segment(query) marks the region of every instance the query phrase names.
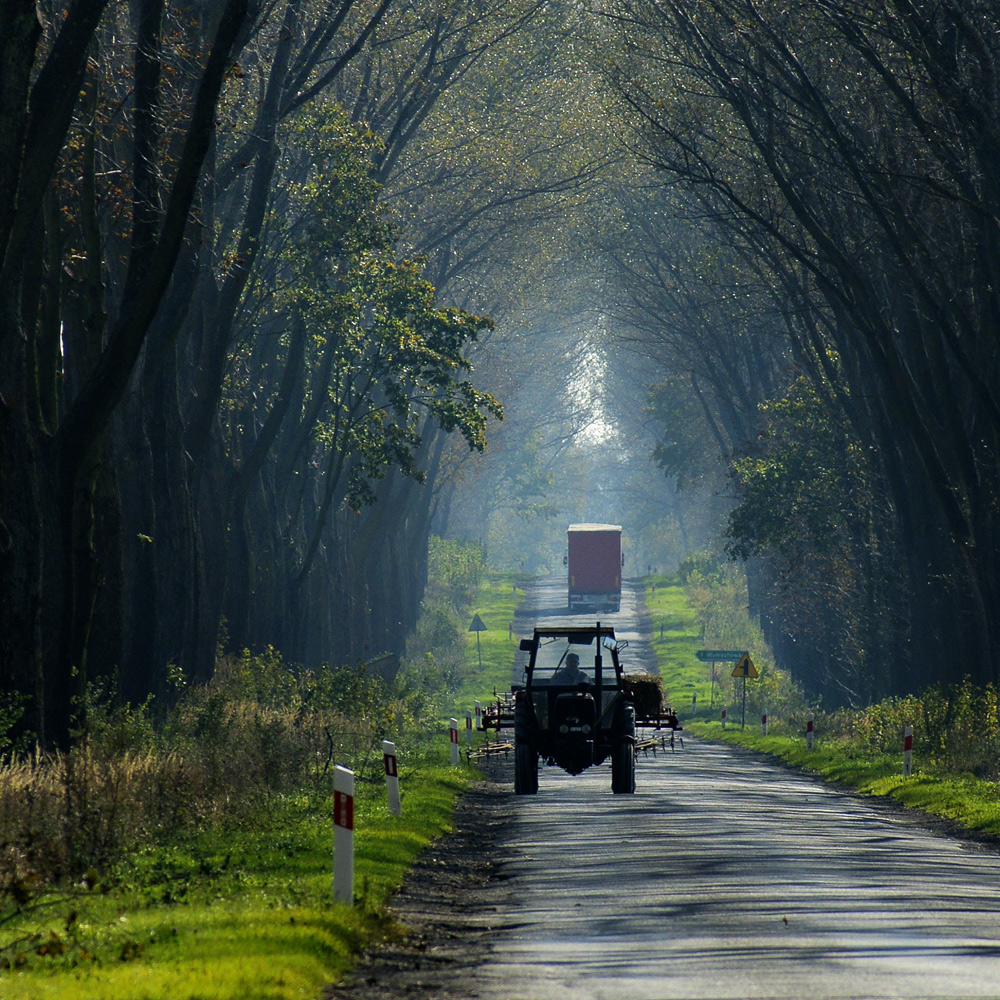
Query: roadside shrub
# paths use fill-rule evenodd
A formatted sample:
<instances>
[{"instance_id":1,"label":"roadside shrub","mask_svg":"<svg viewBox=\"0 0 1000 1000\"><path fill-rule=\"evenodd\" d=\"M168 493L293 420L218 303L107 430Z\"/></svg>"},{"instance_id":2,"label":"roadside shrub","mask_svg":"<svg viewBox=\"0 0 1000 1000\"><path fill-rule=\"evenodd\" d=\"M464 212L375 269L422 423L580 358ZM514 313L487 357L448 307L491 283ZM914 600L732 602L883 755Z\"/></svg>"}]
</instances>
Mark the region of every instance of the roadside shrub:
<instances>
[{"instance_id":1,"label":"roadside shrub","mask_svg":"<svg viewBox=\"0 0 1000 1000\"><path fill-rule=\"evenodd\" d=\"M901 698L888 698L854 713L852 732L853 741L863 749L876 753L895 753L899 751L905 725L913 725L916 733L922 713L921 700L913 695ZM927 750L927 736L926 731L920 736L922 749Z\"/></svg>"},{"instance_id":2,"label":"roadside shrub","mask_svg":"<svg viewBox=\"0 0 1000 1000\"><path fill-rule=\"evenodd\" d=\"M32 734L23 732L21 725L26 700L23 695L16 693L6 693L0 692L0 760L7 753L24 754L30 751L31 743L34 738Z\"/></svg>"},{"instance_id":3,"label":"roadside shrub","mask_svg":"<svg viewBox=\"0 0 1000 1000\"><path fill-rule=\"evenodd\" d=\"M829 740L846 741L850 739L853 727L853 714L851 710L840 708L830 712L818 707L809 707L803 699L801 703L789 711L787 715L776 719L770 730L777 734L796 736L804 738L809 712L813 713L814 731L818 739Z\"/></svg>"},{"instance_id":4,"label":"roadside shrub","mask_svg":"<svg viewBox=\"0 0 1000 1000\"><path fill-rule=\"evenodd\" d=\"M677 576L683 586L700 583L709 585L723 581L725 568L728 563L727 558L717 553L706 551L700 551L689 554L678 566Z\"/></svg>"},{"instance_id":5,"label":"roadside shrub","mask_svg":"<svg viewBox=\"0 0 1000 1000\"><path fill-rule=\"evenodd\" d=\"M86 728L74 734L74 742L78 744L85 743L93 747L100 747L102 753L109 757L119 754L148 750L158 745L156 727L152 715L152 698L138 705L117 703L112 685L105 680L88 685L86 700Z\"/></svg>"},{"instance_id":6,"label":"roadside shrub","mask_svg":"<svg viewBox=\"0 0 1000 1000\"><path fill-rule=\"evenodd\" d=\"M273 796L301 792L327 798L333 764L350 765L362 782L382 779L381 739L413 731L458 681L463 655L463 616L483 572L482 548L450 542L432 544L432 579L420 624L410 643L411 661L392 685L367 672L363 665L335 665L307 671L287 663L276 649L219 656L211 683L189 687L176 671L177 704L165 712L150 702L122 706L107 683L88 688L85 729L75 733L72 752L43 755L14 743L22 705L0 699L0 922L35 905L44 914L53 899L105 885L142 846L175 842L207 827L252 824L271 807Z\"/></svg>"},{"instance_id":7,"label":"roadside shrub","mask_svg":"<svg viewBox=\"0 0 1000 1000\"><path fill-rule=\"evenodd\" d=\"M204 775L196 765L173 752L108 752L105 747L88 740L54 763L56 775L63 785L65 798L62 816L62 835L69 874L76 876L90 870L104 871L144 841L175 833L191 824L198 811L192 807L205 797Z\"/></svg>"},{"instance_id":8,"label":"roadside shrub","mask_svg":"<svg viewBox=\"0 0 1000 1000\"><path fill-rule=\"evenodd\" d=\"M67 754L33 755L23 760L8 761L0 770L0 920L4 911L24 908L32 898L63 878L75 880L89 872L91 882L143 842L176 834L197 820L197 804L207 796L204 776L196 765L174 752L111 752L91 739L83 741Z\"/></svg>"},{"instance_id":9,"label":"roadside shrub","mask_svg":"<svg viewBox=\"0 0 1000 1000\"><path fill-rule=\"evenodd\" d=\"M899 753L904 726L913 726L914 754L927 767L958 774L970 774L980 778L995 780L1000 778L1000 735L998 731L998 698L995 686L977 687L968 677L961 684L929 687L918 695L884 700L855 713L852 737L859 745L874 752Z\"/></svg>"},{"instance_id":10,"label":"roadside shrub","mask_svg":"<svg viewBox=\"0 0 1000 1000\"><path fill-rule=\"evenodd\" d=\"M420 707L421 711L431 712L459 687L461 680L464 658L463 636L467 625L451 599L439 594L425 598L417 627L408 640L399 679L402 693Z\"/></svg>"},{"instance_id":11,"label":"roadside shrub","mask_svg":"<svg viewBox=\"0 0 1000 1000\"><path fill-rule=\"evenodd\" d=\"M143 843L160 842L207 823L250 820L271 796L301 789L327 795L333 763L350 765L362 779L381 768L381 737L396 731L408 712L405 702L377 677L368 676L362 667L325 667L315 672L293 670L270 648L258 656L247 653L220 661L217 675L209 685L187 689L174 709L157 723L148 704L115 706L104 688L88 694L87 723L69 754L25 755L0 763L0 852L4 873L0 880L0 912L25 906L27 898L63 880L77 880L87 872L106 873Z\"/></svg>"},{"instance_id":12,"label":"roadside shrub","mask_svg":"<svg viewBox=\"0 0 1000 1000\"><path fill-rule=\"evenodd\" d=\"M775 665L773 655L758 624L749 618L746 576L741 565L719 559L717 555L708 552L691 554L682 564L678 573L701 628L705 644L713 648L742 649L750 650L760 677L746 683L746 717L756 725L763 713L767 712L776 732L794 731L799 713L804 721L807 705L804 694L788 672ZM724 698L728 699L731 718L742 712L743 698L743 680L738 678L730 679L724 663L720 686Z\"/></svg>"},{"instance_id":13,"label":"roadside shrub","mask_svg":"<svg viewBox=\"0 0 1000 1000\"><path fill-rule=\"evenodd\" d=\"M262 652L255 655L245 648L240 656L223 656L219 658L211 685L213 689L224 693L234 700L251 700L270 707L293 707L300 704L305 686L303 682L305 675L292 669L271 645Z\"/></svg>"},{"instance_id":14,"label":"roadside shrub","mask_svg":"<svg viewBox=\"0 0 1000 1000\"><path fill-rule=\"evenodd\" d=\"M767 659L754 653L754 661L759 671L759 679L747 681L747 715L759 723L760 716L766 711L773 722L768 724L777 726L776 732L784 731L785 727L791 728L797 715L805 716L806 706L804 695L787 672L775 666ZM732 678L731 706L742 708L743 680Z\"/></svg>"},{"instance_id":15,"label":"roadside shrub","mask_svg":"<svg viewBox=\"0 0 1000 1000\"><path fill-rule=\"evenodd\" d=\"M991 684L980 688L967 679L958 685L937 685L915 695L885 699L865 708L825 712L821 706L813 706L815 729L820 738L843 740L865 752L895 755L901 752L904 726L913 726L913 751L920 768L1000 781L1000 715L997 690ZM747 683L747 717L756 723L764 709L768 712L770 729L774 734L803 734L809 708L804 695L787 672L777 669L760 629L749 619L745 576L740 566L721 562L711 553L695 553L683 562L678 573L708 646L751 649L761 678ZM741 709L742 681L734 680L731 688L724 684L725 696L730 699L731 716Z\"/></svg>"},{"instance_id":16,"label":"roadside shrub","mask_svg":"<svg viewBox=\"0 0 1000 1000\"><path fill-rule=\"evenodd\" d=\"M69 870L68 852L63 835L63 820L66 782L61 767L61 757L43 758L36 753L25 759L7 762L0 770L0 842L3 846L4 863L0 865L0 893L12 893L18 885L23 889L48 880L50 876L57 878Z\"/></svg>"},{"instance_id":17,"label":"roadside shrub","mask_svg":"<svg viewBox=\"0 0 1000 1000\"><path fill-rule=\"evenodd\" d=\"M428 581L427 594L431 597L444 593L454 607L462 607L472 602L485 568L484 552L481 546L474 543L445 539L433 536L429 539L428 558Z\"/></svg>"}]
</instances>

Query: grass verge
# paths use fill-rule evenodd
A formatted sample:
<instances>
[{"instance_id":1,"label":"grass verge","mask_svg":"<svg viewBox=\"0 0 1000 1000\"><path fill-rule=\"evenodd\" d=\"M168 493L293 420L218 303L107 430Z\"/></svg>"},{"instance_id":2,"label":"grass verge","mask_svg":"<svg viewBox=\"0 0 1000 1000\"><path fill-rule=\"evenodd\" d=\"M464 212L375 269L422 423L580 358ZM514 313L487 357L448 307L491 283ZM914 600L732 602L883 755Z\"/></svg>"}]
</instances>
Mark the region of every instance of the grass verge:
<instances>
[{"instance_id":1,"label":"grass verge","mask_svg":"<svg viewBox=\"0 0 1000 1000\"><path fill-rule=\"evenodd\" d=\"M715 699L719 687L712 680L711 665L695 660L695 653L701 646L700 627L683 588L671 577L659 575L646 578L645 599L652 623L654 647L667 701L685 721L690 716L694 696L701 711L706 711Z\"/></svg>"},{"instance_id":2,"label":"grass verge","mask_svg":"<svg viewBox=\"0 0 1000 1000\"><path fill-rule=\"evenodd\" d=\"M382 776L366 768L358 771L355 806L355 907L332 903L332 803L325 778L305 792L268 794L256 809L222 823L208 818L187 828L186 836L144 845L123 863L49 890L25 886L24 902L0 911L0 995L6 1000L204 1000L283 1000L318 996L326 985L337 981L367 943L404 932L386 915L385 905L423 849L450 830L456 800L477 773L465 763L451 768L447 734L435 720L441 711L464 718L465 709L508 687L517 637L507 628L524 594L510 574L475 573L477 584L448 611L436 606L430 635L449 635L448 620L455 621L453 660L444 640L429 643L437 658L422 655L423 675L435 707L413 734L396 739L404 816L389 815ZM474 611L488 627L479 636L465 631ZM448 549L445 560L454 565L456 555ZM12 884L8 899L20 891Z\"/></svg>"},{"instance_id":3,"label":"grass verge","mask_svg":"<svg viewBox=\"0 0 1000 1000\"><path fill-rule=\"evenodd\" d=\"M480 584L475 611L487 629L478 633L478 650L476 633L468 633L465 655L465 670L456 694L454 707L463 726L465 710L472 709L476 699L484 704L493 698L495 693L501 693L510 689L512 666L520 637L512 627L515 614L525 595L524 589L517 587L518 577L511 573L489 573Z\"/></svg>"},{"instance_id":4,"label":"grass verge","mask_svg":"<svg viewBox=\"0 0 1000 1000\"><path fill-rule=\"evenodd\" d=\"M103 883L79 885L45 897L32 911L7 921L1 930L11 966L0 974L0 994L7 1000L83 1000L201 1000L282 1000L315 996L349 967L355 954L375 937L399 932L384 915L384 905L422 849L449 830L454 803L472 775L468 769L447 767L444 745L416 760L400 759L403 817L389 815L383 789L374 783L359 788L356 803L355 872L356 904L353 908L332 903L332 816L328 797L276 796L253 827L208 830L183 845L151 846Z\"/></svg>"}]
</instances>

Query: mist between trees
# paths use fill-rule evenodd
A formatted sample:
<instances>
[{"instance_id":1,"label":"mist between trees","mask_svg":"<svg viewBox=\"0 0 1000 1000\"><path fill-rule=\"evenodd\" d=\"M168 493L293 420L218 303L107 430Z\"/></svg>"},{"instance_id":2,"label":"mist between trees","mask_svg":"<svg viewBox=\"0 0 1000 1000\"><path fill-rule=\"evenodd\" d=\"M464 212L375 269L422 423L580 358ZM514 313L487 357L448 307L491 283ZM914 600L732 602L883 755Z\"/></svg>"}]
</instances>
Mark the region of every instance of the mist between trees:
<instances>
[{"instance_id":1,"label":"mist between trees","mask_svg":"<svg viewBox=\"0 0 1000 1000\"><path fill-rule=\"evenodd\" d=\"M354 0L221 3L208 9L160 0L81 0L63 7L17 1L0 14L0 593L2 686L24 726L48 745L66 744L89 679L108 678L124 701L172 700L170 677L210 681L221 635L229 650L274 648L305 669L401 651L421 605L430 532L483 540L490 558L534 570L559 568L565 523L592 518L624 524L631 576L713 545L746 562L750 605L780 663L809 692L849 704L962 678L995 682L1000 638L997 355L997 9L987 2L779 3L739 0L561 2Z\"/></svg>"}]
</instances>

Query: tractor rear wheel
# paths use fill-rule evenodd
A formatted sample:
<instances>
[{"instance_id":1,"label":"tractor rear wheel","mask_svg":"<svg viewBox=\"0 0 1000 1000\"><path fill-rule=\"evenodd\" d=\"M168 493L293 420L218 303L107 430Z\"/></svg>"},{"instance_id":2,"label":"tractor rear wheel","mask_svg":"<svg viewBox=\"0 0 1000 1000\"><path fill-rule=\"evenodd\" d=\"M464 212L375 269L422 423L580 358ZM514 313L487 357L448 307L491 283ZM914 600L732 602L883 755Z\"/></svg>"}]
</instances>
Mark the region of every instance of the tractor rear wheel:
<instances>
[{"instance_id":1,"label":"tractor rear wheel","mask_svg":"<svg viewBox=\"0 0 1000 1000\"><path fill-rule=\"evenodd\" d=\"M536 794L538 790L538 754L528 744L516 743L515 748L515 772L514 789L516 794Z\"/></svg>"},{"instance_id":2,"label":"tractor rear wheel","mask_svg":"<svg viewBox=\"0 0 1000 1000\"><path fill-rule=\"evenodd\" d=\"M529 707L526 700L518 700L515 706L514 717L515 741L515 794L536 794L538 789L538 753L531 747L530 736Z\"/></svg>"},{"instance_id":3,"label":"tractor rear wheel","mask_svg":"<svg viewBox=\"0 0 1000 1000\"><path fill-rule=\"evenodd\" d=\"M635 752L631 741L623 741L613 748L611 756L612 770L612 793L617 794L632 794L635 790Z\"/></svg>"}]
</instances>

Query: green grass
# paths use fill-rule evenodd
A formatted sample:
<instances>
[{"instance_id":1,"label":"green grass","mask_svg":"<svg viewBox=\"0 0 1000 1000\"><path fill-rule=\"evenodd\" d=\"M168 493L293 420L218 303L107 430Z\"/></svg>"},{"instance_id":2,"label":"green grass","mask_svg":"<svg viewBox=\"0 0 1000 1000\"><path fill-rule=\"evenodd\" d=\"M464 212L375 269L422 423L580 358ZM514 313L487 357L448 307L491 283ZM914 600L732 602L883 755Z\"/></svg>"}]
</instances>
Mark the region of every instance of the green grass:
<instances>
[{"instance_id":1,"label":"green grass","mask_svg":"<svg viewBox=\"0 0 1000 1000\"><path fill-rule=\"evenodd\" d=\"M510 690L511 672L520 637L516 630L510 631L516 611L525 596L523 588L517 588L518 576L510 573L489 573L479 589L478 606L474 609L488 629L479 633L479 650L477 654L476 633L468 633L465 655L465 670L455 700L455 710L464 726L465 710L472 709L476 699L484 704L494 697L494 690L499 693ZM481 670L479 664L480 653L482 661Z\"/></svg>"},{"instance_id":2,"label":"green grass","mask_svg":"<svg viewBox=\"0 0 1000 1000\"><path fill-rule=\"evenodd\" d=\"M700 630L693 611L690 607L684 590L673 578L661 575L646 578L646 604L652 620L654 648L663 682L666 700L678 713L683 721L691 717L692 696L696 694L699 713L707 712L714 699L710 665L695 659L695 652L701 647ZM718 696L718 685L714 693Z\"/></svg>"},{"instance_id":3,"label":"green grass","mask_svg":"<svg viewBox=\"0 0 1000 1000\"><path fill-rule=\"evenodd\" d=\"M403 932L386 917L384 906L420 853L450 828L455 801L476 773L469 767L450 768L447 734L438 727L397 742L404 816L389 815L382 781L357 783L355 857L355 907L332 903L332 825L330 796L290 795L271 799L249 825L210 829L185 844L152 845L94 890L80 886L47 898L43 905L0 925L0 958L14 967L0 972L0 996L7 1000L250 1000L284 1000L318 996L325 985L337 981L367 943ZM507 632L524 594L511 574L486 574L475 609L489 629L479 634L483 666L480 670L474 632L466 635L462 675L452 713L464 721L465 709L509 688L511 665L519 636Z\"/></svg>"},{"instance_id":4,"label":"green grass","mask_svg":"<svg viewBox=\"0 0 1000 1000\"><path fill-rule=\"evenodd\" d=\"M400 757L403 817L390 816L381 782L360 785L356 801L355 880L356 906L332 903L332 823L329 797L300 795L273 798L250 827L208 831L184 845L150 846L97 889L72 888L0 927L0 944L13 968L0 973L0 995L7 1000L77 1000L201 1000L279 1000L315 996L349 967L360 948L377 937L399 932L384 916L384 905L424 847L449 830L455 801L472 776L471 769L448 767L446 740L441 740L417 761Z\"/></svg>"},{"instance_id":5,"label":"green grass","mask_svg":"<svg viewBox=\"0 0 1000 1000\"><path fill-rule=\"evenodd\" d=\"M969 829L1000 838L1000 786L995 782L921 769L919 763L910 779L902 775L902 758L865 751L844 740L825 739L818 732L812 752L806 749L804 736L761 735L757 717L743 730L739 730L737 712L731 708L729 725L724 732L719 721L707 713L710 697L710 666L694 659L695 650L700 647L697 625L683 588L667 577L649 577L646 582L646 599L653 621L655 649L668 700L676 707L686 729L704 738L751 748L867 796L885 796L903 805L951 820ZM700 718L691 719L691 694L697 692ZM728 670L722 678L728 683Z\"/></svg>"}]
</instances>

